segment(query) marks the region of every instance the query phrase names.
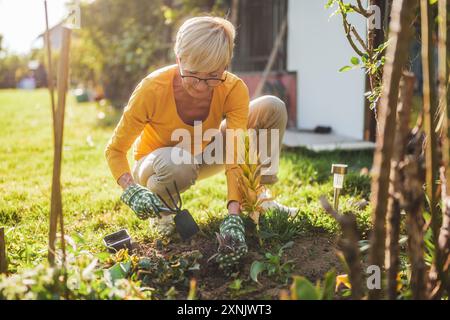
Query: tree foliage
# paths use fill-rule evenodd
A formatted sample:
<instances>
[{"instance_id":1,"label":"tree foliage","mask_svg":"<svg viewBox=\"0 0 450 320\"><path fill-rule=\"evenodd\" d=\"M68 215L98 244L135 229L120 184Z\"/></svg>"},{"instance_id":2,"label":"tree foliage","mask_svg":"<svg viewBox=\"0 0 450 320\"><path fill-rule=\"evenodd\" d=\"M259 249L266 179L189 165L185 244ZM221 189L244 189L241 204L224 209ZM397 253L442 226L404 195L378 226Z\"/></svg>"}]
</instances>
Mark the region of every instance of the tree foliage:
<instances>
[{"instance_id":1,"label":"tree foliage","mask_svg":"<svg viewBox=\"0 0 450 320\"><path fill-rule=\"evenodd\" d=\"M172 52L175 27L179 24L188 16L196 15L202 12L221 14L222 1L200 0L191 1L183 0L118 0L114 1L104 0L98 0L91 3L83 3L81 9L81 28L77 33L72 54L74 75L85 82L88 78L95 81L100 81L105 90L106 97L110 99L115 106L122 106L127 100L133 89L142 78L151 71L168 63L173 63L174 59Z\"/></svg>"}]
</instances>

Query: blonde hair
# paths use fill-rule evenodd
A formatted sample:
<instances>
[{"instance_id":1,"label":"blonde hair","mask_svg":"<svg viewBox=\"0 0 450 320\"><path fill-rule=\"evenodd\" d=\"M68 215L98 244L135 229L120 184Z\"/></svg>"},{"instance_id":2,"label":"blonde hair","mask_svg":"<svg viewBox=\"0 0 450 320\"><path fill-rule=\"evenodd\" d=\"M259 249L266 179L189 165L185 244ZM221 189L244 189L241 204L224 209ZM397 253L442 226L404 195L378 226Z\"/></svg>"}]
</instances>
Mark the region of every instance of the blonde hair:
<instances>
[{"instance_id":1,"label":"blonde hair","mask_svg":"<svg viewBox=\"0 0 450 320\"><path fill-rule=\"evenodd\" d=\"M181 60L183 66L193 71L204 72L211 72L228 66L233 56L234 43L236 31L232 23L225 19L218 17L203 16L187 19L181 26L178 31L174 48L175 55Z\"/></svg>"}]
</instances>

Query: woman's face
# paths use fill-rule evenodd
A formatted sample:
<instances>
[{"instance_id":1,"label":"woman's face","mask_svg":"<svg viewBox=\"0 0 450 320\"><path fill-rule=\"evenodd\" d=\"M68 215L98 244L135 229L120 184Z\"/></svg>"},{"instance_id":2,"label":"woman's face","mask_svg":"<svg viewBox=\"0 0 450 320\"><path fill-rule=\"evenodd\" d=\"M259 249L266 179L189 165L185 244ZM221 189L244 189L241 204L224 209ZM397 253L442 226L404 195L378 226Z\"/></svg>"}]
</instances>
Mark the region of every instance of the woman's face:
<instances>
[{"instance_id":1,"label":"woman's face","mask_svg":"<svg viewBox=\"0 0 450 320\"><path fill-rule=\"evenodd\" d=\"M213 90L214 88L207 85L206 81L199 81L197 84L197 80L193 78L186 77L181 81L183 87L190 96L197 99L208 98ZM193 76L202 79L211 79L209 78L223 79L225 68L218 69L212 72L199 72L195 70L184 69L181 63L180 65L178 58L177 59L180 75L187 76Z\"/></svg>"}]
</instances>

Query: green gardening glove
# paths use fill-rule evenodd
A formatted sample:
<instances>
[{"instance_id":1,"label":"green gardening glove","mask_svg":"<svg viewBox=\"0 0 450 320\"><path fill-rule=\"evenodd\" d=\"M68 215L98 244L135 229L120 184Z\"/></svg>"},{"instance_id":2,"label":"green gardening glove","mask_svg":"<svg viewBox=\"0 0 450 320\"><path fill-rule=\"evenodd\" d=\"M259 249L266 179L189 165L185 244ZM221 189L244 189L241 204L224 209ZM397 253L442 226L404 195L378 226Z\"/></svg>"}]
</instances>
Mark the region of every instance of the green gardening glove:
<instances>
[{"instance_id":1,"label":"green gardening glove","mask_svg":"<svg viewBox=\"0 0 450 320\"><path fill-rule=\"evenodd\" d=\"M238 215L228 215L221 224L219 229L220 233L216 233L219 244L218 252L216 256L216 260L219 264L219 267L229 274L232 269L239 264L240 260L248 251L245 239L245 229L243 221Z\"/></svg>"},{"instance_id":2,"label":"green gardening glove","mask_svg":"<svg viewBox=\"0 0 450 320\"><path fill-rule=\"evenodd\" d=\"M129 206L136 214L139 218L144 220L153 217L160 217L160 212L171 212L171 210L164 205L161 201L158 196L146 188L138 184L132 184L126 188L120 198L122 202Z\"/></svg>"}]
</instances>

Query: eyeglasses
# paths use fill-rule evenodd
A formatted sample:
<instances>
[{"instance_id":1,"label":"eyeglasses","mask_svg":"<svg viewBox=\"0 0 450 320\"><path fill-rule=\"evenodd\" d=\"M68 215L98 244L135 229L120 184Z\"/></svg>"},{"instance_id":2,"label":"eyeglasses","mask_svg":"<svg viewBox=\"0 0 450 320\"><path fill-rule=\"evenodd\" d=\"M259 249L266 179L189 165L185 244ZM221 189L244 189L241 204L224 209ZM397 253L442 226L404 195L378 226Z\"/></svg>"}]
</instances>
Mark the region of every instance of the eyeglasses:
<instances>
[{"instance_id":1,"label":"eyeglasses","mask_svg":"<svg viewBox=\"0 0 450 320\"><path fill-rule=\"evenodd\" d=\"M200 78L195 76L191 76L183 75L181 72L181 68L180 70L180 75L183 80L188 84L194 87L196 87L201 81L205 81L206 84L210 87L216 87L223 83L227 78L227 73L225 70L225 77L224 79L214 78Z\"/></svg>"}]
</instances>

